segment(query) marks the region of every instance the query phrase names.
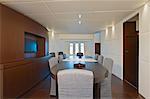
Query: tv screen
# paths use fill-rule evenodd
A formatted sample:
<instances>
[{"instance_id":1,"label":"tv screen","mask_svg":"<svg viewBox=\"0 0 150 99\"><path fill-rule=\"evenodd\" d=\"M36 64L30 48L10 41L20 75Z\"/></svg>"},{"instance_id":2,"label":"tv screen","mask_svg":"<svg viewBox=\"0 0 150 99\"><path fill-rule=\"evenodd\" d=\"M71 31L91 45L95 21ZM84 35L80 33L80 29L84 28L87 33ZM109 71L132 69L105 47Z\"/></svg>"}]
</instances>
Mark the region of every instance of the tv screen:
<instances>
[{"instance_id":1,"label":"tv screen","mask_svg":"<svg viewBox=\"0 0 150 99\"><path fill-rule=\"evenodd\" d=\"M25 53L36 53L37 51L37 41L35 40L30 39L26 38L25 39Z\"/></svg>"}]
</instances>

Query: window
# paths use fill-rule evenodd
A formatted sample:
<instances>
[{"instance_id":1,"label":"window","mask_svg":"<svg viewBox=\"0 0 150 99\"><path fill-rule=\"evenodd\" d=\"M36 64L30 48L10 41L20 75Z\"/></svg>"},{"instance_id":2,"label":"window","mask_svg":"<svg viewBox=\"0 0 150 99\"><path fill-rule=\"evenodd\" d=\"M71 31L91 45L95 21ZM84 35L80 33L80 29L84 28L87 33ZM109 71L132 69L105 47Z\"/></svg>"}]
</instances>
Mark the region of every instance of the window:
<instances>
[{"instance_id":1,"label":"window","mask_svg":"<svg viewBox=\"0 0 150 99\"><path fill-rule=\"evenodd\" d=\"M79 51L79 43L75 43L75 53L76 55Z\"/></svg>"},{"instance_id":2,"label":"window","mask_svg":"<svg viewBox=\"0 0 150 99\"><path fill-rule=\"evenodd\" d=\"M70 48L69 46L70 50L70 54L72 55L74 51L73 50L73 43L70 43Z\"/></svg>"},{"instance_id":3,"label":"window","mask_svg":"<svg viewBox=\"0 0 150 99\"><path fill-rule=\"evenodd\" d=\"M84 43L80 43L80 52L84 54Z\"/></svg>"},{"instance_id":4,"label":"window","mask_svg":"<svg viewBox=\"0 0 150 99\"><path fill-rule=\"evenodd\" d=\"M85 43L77 42L72 42L74 43L69 43L70 45L69 46L69 50L71 55L76 54L79 52L82 52L84 55L84 52L85 48L83 47L85 47L84 44Z\"/></svg>"}]
</instances>

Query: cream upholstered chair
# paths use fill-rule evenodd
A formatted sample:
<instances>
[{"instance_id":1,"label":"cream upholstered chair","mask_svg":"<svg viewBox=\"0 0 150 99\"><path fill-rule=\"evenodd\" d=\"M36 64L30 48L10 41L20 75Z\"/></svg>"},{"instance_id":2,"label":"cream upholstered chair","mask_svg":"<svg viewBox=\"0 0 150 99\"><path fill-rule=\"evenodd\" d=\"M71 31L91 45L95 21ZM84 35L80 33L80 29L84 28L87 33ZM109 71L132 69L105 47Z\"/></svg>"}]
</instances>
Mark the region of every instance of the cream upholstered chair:
<instances>
[{"instance_id":1,"label":"cream upholstered chair","mask_svg":"<svg viewBox=\"0 0 150 99\"><path fill-rule=\"evenodd\" d=\"M55 97L56 93L56 80L51 77L51 84L50 95L54 95ZM51 57L53 58L49 59L49 63L50 69L57 64L58 64L58 59L55 57Z\"/></svg>"},{"instance_id":2,"label":"cream upholstered chair","mask_svg":"<svg viewBox=\"0 0 150 99\"><path fill-rule=\"evenodd\" d=\"M50 68L51 68L57 64L58 64L58 58L54 57L53 57L49 59L49 64Z\"/></svg>"},{"instance_id":3,"label":"cream upholstered chair","mask_svg":"<svg viewBox=\"0 0 150 99\"><path fill-rule=\"evenodd\" d=\"M111 79L113 64L113 60L110 58L105 58L103 64L104 67L109 71L108 76L108 77L104 79L101 83L101 92L100 90L101 94L101 96L100 94L101 98L102 99L112 99L112 92L111 83Z\"/></svg>"},{"instance_id":4,"label":"cream upholstered chair","mask_svg":"<svg viewBox=\"0 0 150 99\"><path fill-rule=\"evenodd\" d=\"M97 61L99 62L97 63L103 64L103 59L104 59L103 55L99 55Z\"/></svg>"},{"instance_id":5,"label":"cream upholstered chair","mask_svg":"<svg viewBox=\"0 0 150 99\"><path fill-rule=\"evenodd\" d=\"M103 66L110 72L108 73L112 73L113 64L113 60L110 58L105 58L103 62Z\"/></svg>"},{"instance_id":6,"label":"cream upholstered chair","mask_svg":"<svg viewBox=\"0 0 150 99\"><path fill-rule=\"evenodd\" d=\"M58 55L58 58L59 64L63 59L64 58L63 55Z\"/></svg>"},{"instance_id":7,"label":"cream upholstered chair","mask_svg":"<svg viewBox=\"0 0 150 99\"><path fill-rule=\"evenodd\" d=\"M58 86L58 98L61 99L93 99L93 73L92 71L77 69L66 69L68 70L63 70L58 72L57 76Z\"/></svg>"}]
</instances>

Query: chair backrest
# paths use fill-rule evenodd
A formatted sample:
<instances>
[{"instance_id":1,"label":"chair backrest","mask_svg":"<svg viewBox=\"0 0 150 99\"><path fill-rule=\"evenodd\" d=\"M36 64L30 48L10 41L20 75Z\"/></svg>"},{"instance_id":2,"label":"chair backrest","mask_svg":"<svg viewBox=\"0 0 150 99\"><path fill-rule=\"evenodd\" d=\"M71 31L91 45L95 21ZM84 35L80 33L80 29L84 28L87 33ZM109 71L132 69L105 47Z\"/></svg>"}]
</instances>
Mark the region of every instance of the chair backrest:
<instances>
[{"instance_id":1,"label":"chair backrest","mask_svg":"<svg viewBox=\"0 0 150 99\"><path fill-rule=\"evenodd\" d=\"M64 56L62 55L58 55L58 59L59 63L64 59Z\"/></svg>"},{"instance_id":2,"label":"chair backrest","mask_svg":"<svg viewBox=\"0 0 150 99\"><path fill-rule=\"evenodd\" d=\"M98 61L97 59L98 63L103 64L103 59L104 59L103 55L99 55L98 57Z\"/></svg>"},{"instance_id":3,"label":"chair backrest","mask_svg":"<svg viewBox=\"0 0 150 99\"><path fill-rule=\"evenodd\" d=\"M55 52L52 52L50 53L51 57L55 57Z\"/></svg>"},{"instance_id":4,"label":"chair backrest","mask_svg":"<svg viewBox=\"0 0 150 99\"><path fill-rule=\"evenodd\" d=\"M60 71L57 73L58 89L58 95L59 99L93 99L93 73L92 71L77 69L67 69L69 70L64 70Z\"/></svg>"},{"instance_id":5,"label":"chair backrest","mask_svg":"<svg viewBox=\"0 0 150 99\"><path fill-rule=\"evenodd\" d=\"M58 52L58 55L63 55L63 52Z\"/></svg>"},{"instance_id":6,"label":"chair backrest","mask_svg":"<svg viewBox=\"0 0 150 99\"><path fill-rule=\"evenodd\" d=\"M109 73L112 73L113 64L113 60L110 58L105 58L103 63L104 67L106 67L108 69Z\"/></svg>"},{"instance_id":7,"label":"chair backrest","mask_svg":"<svg viewBox=\"0 0 150 99\"><path fill-rule=\"evenodd\" d=\"M83 53L79 52L78 54L77 52L77 56L83 56Z\"/></svg>"},{"instance_id":8,"label":"chair backrest","mask_svg":"<svg viewBox=\"0 0 150 99\"><path fill-rule=\"evenodd\" d=\"M110 58L105 58L103 64L105 68L109 71L108 76L108 77L101 82L101 92L100 90L101 94L100 92L101 96L100 94L101 98L102 99L112 99L112 93L111 80L112 71L113 65L113 60Z\"/></svg>"},{"instance_id":9,"label":"chair backrest","mask_svg":"<svg viewBox=\"0 0 150 99\"><path fill-rule=\"evenodd\" d=\"M63 58L66 59L67 55L65 54L63 54Z\"/></svg>"},{"instance_id":10,"label":"chair backrest","mask_svg":"<svg viewBox=\"0 0 150 99\"><path fill-rule=\"evenodd\" d=\"M57 64L58 64L58 59L55 57L53 57L49 59L49 64L50 68L51 68Z\"/></svg>"},{"instance_id":11,"label":"chair backrest","mask_svg":"<svg viewBox=\"0 0 150 99\"><path fill-rule=\"evenodd\" d=\"M99 54L95 54L95 59L98 60L98 58Z\"/></svg>"}]
</instances>

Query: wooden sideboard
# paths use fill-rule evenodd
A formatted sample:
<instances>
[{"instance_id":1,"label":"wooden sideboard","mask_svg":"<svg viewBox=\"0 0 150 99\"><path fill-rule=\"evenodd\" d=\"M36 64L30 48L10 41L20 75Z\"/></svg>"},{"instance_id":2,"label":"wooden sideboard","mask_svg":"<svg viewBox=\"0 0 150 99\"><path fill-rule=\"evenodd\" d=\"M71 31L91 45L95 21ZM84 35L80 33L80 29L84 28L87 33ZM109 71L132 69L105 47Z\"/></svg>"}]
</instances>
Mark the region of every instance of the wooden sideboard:
<instances>
[{"instance_id":1,"label":"wooden sideboard","mask_svg":"<svg viewBox=\"0 0 150 99\"><path fill-rule=\"evenodd\" d=\"M9 63L3 65L3 96L5 99L8 98L14 98L18 97L22 95L27 91L37 84L42 80L49 75L49 71L48 58L49 60L50 56L45 56L45 57L29 59L21 61Z\"/></svg>"}]
</instances>

